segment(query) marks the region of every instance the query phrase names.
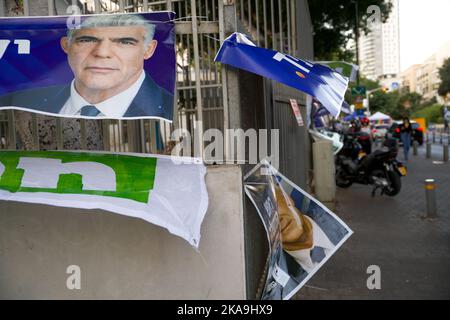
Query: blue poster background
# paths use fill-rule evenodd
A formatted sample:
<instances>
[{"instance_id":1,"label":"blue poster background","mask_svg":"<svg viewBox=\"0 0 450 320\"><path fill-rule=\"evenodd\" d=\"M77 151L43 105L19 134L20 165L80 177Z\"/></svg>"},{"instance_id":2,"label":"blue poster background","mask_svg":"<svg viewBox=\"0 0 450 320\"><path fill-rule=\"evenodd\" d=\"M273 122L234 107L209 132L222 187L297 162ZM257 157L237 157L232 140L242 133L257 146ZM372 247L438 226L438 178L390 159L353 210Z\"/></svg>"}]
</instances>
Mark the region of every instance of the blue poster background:
<instances>
[{"instance_id":1,"label":"blue poster background","mask_svg":"<svg viewBox=\"0 0 450 320\"><path fill-rule=\"evenodd\" d=\"M61 49L60 39L67 35L67 28L68 16L53 16L51 17L26 17L0 18L0 41L9 39L10 43L0 60L0 96L18 91L56 86L69 84L75 77L67 61L67 54ZM173 20L175 16L175 12L165 12L140 13L140 15L156 26L155 30L154 39L158 41L158 45L152 57L144 62L144 69L160 87L166 90L168 94L174 95L176 67L175 44L175 32ZM18 45L13 42L20 39L30 40L30 54L18 54ZM171 120L173 101L165 105L157 116ZM79 16L82 22L93 15ZM0 57L2 52L0 47Z\"/></svg>"}]
</instances>

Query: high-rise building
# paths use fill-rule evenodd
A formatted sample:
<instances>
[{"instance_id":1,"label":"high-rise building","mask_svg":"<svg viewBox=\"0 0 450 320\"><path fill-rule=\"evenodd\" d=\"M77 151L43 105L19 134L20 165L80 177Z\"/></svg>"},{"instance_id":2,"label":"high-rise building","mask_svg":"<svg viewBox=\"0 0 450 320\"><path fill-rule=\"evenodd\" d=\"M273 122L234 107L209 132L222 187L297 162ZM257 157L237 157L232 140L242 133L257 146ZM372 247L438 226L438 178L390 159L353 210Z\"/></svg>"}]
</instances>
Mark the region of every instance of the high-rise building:
<instances>
[{"instance_id":1,"label":"high-rise building","mask_svg":"<svg viewBox=\"0 0 450 320\"><path fill-rule=\"evenodd\" d=\"M381 83L398 81L397 76L400 71L400 52L399 29L399 0L388 0L392 5L392 10L386 23L375 23L371 28L371 32L366 35L362 34L359 40L359 57L361 74L367 78L374 80L381 80Z\"/></svg>"}]
</instances>

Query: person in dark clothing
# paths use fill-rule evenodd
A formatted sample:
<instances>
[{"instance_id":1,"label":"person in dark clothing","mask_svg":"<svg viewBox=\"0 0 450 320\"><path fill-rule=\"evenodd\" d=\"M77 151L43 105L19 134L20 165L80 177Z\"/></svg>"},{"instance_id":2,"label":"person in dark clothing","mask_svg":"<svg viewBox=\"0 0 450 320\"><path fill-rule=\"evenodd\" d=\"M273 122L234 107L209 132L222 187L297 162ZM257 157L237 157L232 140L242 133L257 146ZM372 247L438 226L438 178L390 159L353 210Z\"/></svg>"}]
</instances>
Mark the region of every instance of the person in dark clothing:
<instances>
[{"instance_id":1,"label":"person in dark clothing","mask_svg":"<svg viewBox=\"0 0 450 320\"><path fill-rule=\"evenodd\" d=\"M400 138L403 144L404 157L407 162L408 160L409 150L411 145L412 133L413 133L411 125L409 118L405 117L404 119L403 117L403 123L401 127L400 128Z\"/></svg>"}]
</instances>

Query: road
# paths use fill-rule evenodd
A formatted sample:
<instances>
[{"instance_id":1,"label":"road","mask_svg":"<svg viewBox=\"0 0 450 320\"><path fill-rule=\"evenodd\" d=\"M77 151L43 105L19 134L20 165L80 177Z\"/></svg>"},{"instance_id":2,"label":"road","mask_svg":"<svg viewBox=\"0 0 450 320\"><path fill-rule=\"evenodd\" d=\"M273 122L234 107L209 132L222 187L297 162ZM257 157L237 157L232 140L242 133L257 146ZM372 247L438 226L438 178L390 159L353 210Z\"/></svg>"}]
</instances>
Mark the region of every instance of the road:
<instances>
[{"instance_id":1,"label":"road","mask_svg":"<svg viewBox=\"0 0 450 320\"><path fill-rule=\"evenodd\" d=\"M408 176L402 179L402 190L396 197L378 196L371 198L371 186L354 185L347 189L337 189L337 213L355 232L340 249L299 292L294 298L299 300L310 299L450 299L450 163L442 163L436 162L440 157L433 159L425 159L425 148L421 146L418 156L412 156L407 164ZM436 197L439 218L433 220L423 219L426 209L424 182L428 178L435 178L437 184ZM381 273L381 289L370 290L367 286L367 281L370 275L367 271L368 266L379 266ZM434 145L433 149L438 156L441 146Z\"/></svg>"}]
</instances>

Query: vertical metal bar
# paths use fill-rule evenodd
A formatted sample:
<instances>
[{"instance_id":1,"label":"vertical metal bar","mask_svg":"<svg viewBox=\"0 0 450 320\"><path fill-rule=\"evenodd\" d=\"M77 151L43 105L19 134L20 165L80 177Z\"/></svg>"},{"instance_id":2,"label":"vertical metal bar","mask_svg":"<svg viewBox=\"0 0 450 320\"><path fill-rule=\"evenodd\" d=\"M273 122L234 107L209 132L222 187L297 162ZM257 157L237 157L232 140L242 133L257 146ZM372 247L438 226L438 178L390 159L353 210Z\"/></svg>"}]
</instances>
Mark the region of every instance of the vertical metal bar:
<instances>
[{"instance_id":1,"label":"vertical metal bar","mask_svg":"<svg viewBox=\"0 0 450 320\"><path fill-rule=\"evenodd\" d=\"M240 6L241 18L240 16L241 20L241 21L245 21L244 18L244 5L243 0L241 0L240 2ZM220 0L218 1L222 1L224 0Z\"/></svg>"},{"instance_id":2,"label":"vertical metal bar","mask_svg":"<svg viewBox=\"0 0 450 320\"><path fill-rule=\"evenodd\" d=\"M5 6L5 0L0 0L0 16L5 16L5 11L6 13Z\"/></svg>"},{"instance_id":3,"label":"vertical metal bar","mask_svg":"<svg viewBox=\"0 0 450 320\"><path fill-rule=\"evenodd\" d=\"M33 149L35 150L39 150L39 135L38 128L37 117L35 113L34 112L31 116L32 135L33 143ZM29 17L30 13L30 5L29 0L25 0L23 1L24 11L24 15Z\"/></svg>"},{"instance_id":4,"label":"vertical metal bar","mask_svg":"<svg viewBox=\"0 0 450 320\"><path fill-rule=\"evenodd\" d=\"M252 31L252 15L251 4L251 0L247 0L248 2L248 26L249 32L251 35Z\"/></svg>"},{"instance_id":5,"label":"vertical metal bar","mask_svg":"<svg viewBox=\"0 0 450 320\"><path fill-rule=\"evenodd\" d=\"M282 4L281 0L278 0L278 9L279 27L279 36L280 42L279 51L283 53L284 52L283 47L283 33L282 16Z\"/></svg>"},{"instance_id":6,"label":"vertical metal bar","mask_svg":"<svg viewBox=\"0 0 450 320\"><path fill-rule=\"evenodd\" d=\"M286 0L286 4L287 28L287 32L288 48L288 52L291 56L292 55L291 46L291 18L290 11L289 0Z\"/></svg>"},{"instance_id":7,"label":"vertical metal bar","mask_svg":"<svg viewBox=\"0 0 450 320\"><path fill-rule=\"evenodd\" d=\"M25 16L29 16L30 15L30 11L29 0L23 0L24 14Z\"/></svg>"},{"instance_id":8,"label":"vertical metal bar","mask_svg":"<svg viewBox=\"0 0 450 320\"><path fill-rule=\"evenodd\" d=\"M172 0L166 0L166 10L168 11L172 11ZM149 0L144 0L144 4L146 1L149 2L147 1Z\"/></svg>"},{"instance_id":9,"label":"vertical metal bar","mask_svg":"<svg viewBox=\"0 0 450 320\"><path fill-rule=\"evenodd\" d=\"M55 11L54 0L48 0L48 12L50 16L51 16L55 15Z\"/></svg>"},{"instance_id":10,"label":"vertical metal bar","mask_svg":"<svg viewBox=\"0 0 450 320\"><path fill-rule=\"evenodd\" d=\"M8 141L8 149L16 150L17 146L17 140L15 124L15 119L14 110L9 110L7 111L8 123L8 136L9 134Z\"/></svg>"},{"instance_id":11,"label":"vertical metal bar","mask_svg":"<svg viewBox=\"0 0 450 320\"><path fill-rule=\"evenodd\" d=\"M260 1L256 0L256 5L255 3L256 9L255 8L256 16L256 20L257 38L257 45L260 46L260 36L259 19L259 2Z\"/></svg>"},{"instance_id":12,"label":"vertical metal bar","mask_svg":"<svg viewBox=\"0 0 450 320\"><path fill-rule=\"evenodd\" d=\"M117 151L118 141L118 132L116 132L117 123L118 122L114 120L112 123L112 127L113 143L113 148L110 149L115 149L112 151Z\"/></svg>"},{"instance_id":13,"label":"vertical metal bar","mask_svg":"<svg viewBox=\"0 0 450 320\"><path fill-rule=\"evenodd\" d=\"M197 114L198 125L197 132L200 134L195 135L195 139L198 139L199 145L199 154L194 156L199 156L203 159L203 145L202 141L203 129L203 109L201 93L200 78L200 62L199 51L198 34L197 17L196 8L196 4L195 0L191 0L192 29L193 33L194 58L195 76L196 80L195 82L196 92Z\"/></svg>"},{"instance_id":14,"label":"vertical metal bar","mask_svg":"<svg viewBox=\"0 0 450 320\"><path fill-rule=\"evenodd\" d=\"M99 1L101 0L94 0L94 9L96 14L102 13L101 12L102 10L100 2Z\"/></svg>"},{"instance_id":15,"label":"vertical metal bar","mask_svg":"<svg viewBox=\"0 0 450 320\"><path fill-rule=\"evenodd\" d=\"M143 11L146 12L149 10L148 0L144 0L143 3Z\"/></svg>"},{"instance_id":16,"label":"vertical metal bar","mask_svg":"<svg viewBox=\"0 0 450 320\"><path fill-rule=\"evenodd\" d=\"M104 120L103 119L101 123L102 125L102 131L103 143L103 147L105 151L110 151L111 148L110 143L110 129L111 121L108 119Z\"/></svg>"},{"instance_id":17,"label":"vertical metal bar","mask_svg":"<svg viewBox=\"0 0 450 320\"><path fill-rule=\"evenodd\" d=\"M268 44L267 29L267 13L266 2L267 1L263 0L263 14L264 32L264 40L265 48L268 48Z\"/></svg>"},{"instance_id":18,"label":"vertical metal bar","mask_svg":"<svg viewBox=\"0 0 450 320\"><path fill-rule=\"evenodd\" d=\"M275 29L275 21L274 4L274 0L271 0L270 4L271 6L271 22L272 40L272 49L276 50L275 38L276 40Z\"/></svg>"},{"instance_id":19,"label":"vertical metal bar","mask_svg":"<svg viewBox=\"0 0 450 320\"><path fill-rule=\"evenodd\" d=\"M291 40L292 38L292 52L291 54L295 56L297 52L297 43L296 36L297 38L296 23L296 18L295 20L296 14L296 4L295 0L291 0L291 22L292 24L291 29L292 35Z\"/></svg>"},{"instance_id":20,"label":"vertical metal bar","mask_svg":"<svg viewBox=\"0 0 450 320\"><path fill-rule=\"evenodd\" d=\"M226 70L226 66L221 68L222 91L223 113L223 123L224 145L224 153L225 159L228 159L230 150L229 151L229 146L228 135L226 134L226 130L229 129L229 117L228 94L227 81ZM223 42L225 37L224 14L224 7L223 0L218 0L219 18L219 36L221 43Z\"/></svg>"},{"instance_id":21,"label":"vertical metal bar","mask_svg":"<svg viewBox=\"0 0 450 320\"><path fill-rule=\"evenodd\" d=\"M138 145L137 141L136 132L137 131L136 124L138 120L126 120L126 123L125 121L127 130L126 131L127 135L127 139L128 149L131 152L137 152Z\"/></svg>"},{"instance_id":22,"label":"vertical metal bar","mask_svg":"<svg viewBox=\"0 0 450 320\"><path fill-rule=\"evenodd\" d=\"M119 0L119 12L123 13L124 11L124 0Z\"/></svg>"},{"instance_id":23,"label":"vertical metal bar","mask_svg":"<svg viewBox=\"0 0 450 320\"><path fill-rule=\"evenodd\" d=\"M60 117L56 118L56 133L57 149L60 150L64 149L63 137L62 120Z\"/></svg>"},{"instance_id":24,"label":"vertical metal bar","mask_svg":"<svg viewBox=\"0 0 450 320\"><path fill-rule=\"evenodd\" d=\"M150 140L150 153L151 153L155 154L157 150L157 143L156 139L157 135L156 130L157 132L156 124L156 120L150 120L150 126L149 130Z\"/></svg>"},{"instance_id":25,"label":"vertical metal bar","mask_svg":"<svg viewBox=\"0 0 450 320\"><path fill-rule=\"evenodd\" d=\"M140 151L141 153L145 153L146 146L145 135L145 122L142 118L140 121L139 119L139 129L138 127L139 133Z\"/></svg>"},{"instance_id":26,"label":"vertical metal bar","mask_svg":"<svg viewBox=\"0 0 450 320\"><path fill-rule=\"evenodd\" d=\"M201 79L196 80L196 81L200 81L200 86L202 83L202 79L203 81L206 79L206 75L205 77L207 71L204 65L205 65L205 62L202 56L202 55L204 51L204 43L203 34L199 34L199 53L200 51L199 58L199 66L201 73L200 72ZM203 12L202 11L202 4L200 3L198 10L198 16L202 17Z\"/></svg>"},{"instance_id":27,"label":"vertical metal bar","mask_svg":"<svg viewBox=\"0 0 450 320\"><path fill-rule=\"evenodd\" d=\"M120 120L118 120L119 136L119 149L121 152L128 151L125 149L127 149L125 145L124 126L124 121Z\"/></svg>"}]
</instances>

